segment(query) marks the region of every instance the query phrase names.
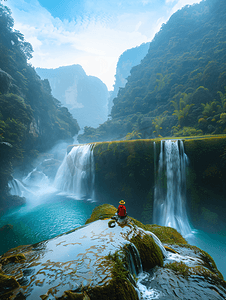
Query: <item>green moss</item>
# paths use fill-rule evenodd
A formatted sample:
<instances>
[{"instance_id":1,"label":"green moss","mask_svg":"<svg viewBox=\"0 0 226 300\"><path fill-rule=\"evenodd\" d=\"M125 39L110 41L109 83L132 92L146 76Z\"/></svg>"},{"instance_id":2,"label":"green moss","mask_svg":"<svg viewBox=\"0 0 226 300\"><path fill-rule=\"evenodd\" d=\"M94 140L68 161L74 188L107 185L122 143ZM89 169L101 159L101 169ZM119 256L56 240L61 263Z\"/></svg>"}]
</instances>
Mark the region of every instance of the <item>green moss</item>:
<instances>
[{"instance_id":1,"label":"green moss","mask_svg":"<svg viewBox=\"0 0 226 300\"><path fill-rule=\"evenodd\" d=\"M139 299L137 294L136 291L132 285L128 280L119 279L112 279L109 284L102 286L97 286L87 291L88 294L92 300L137 300Z\"/></svg>"},{"instance_id":2,"label":"green moss","mask_svg":"<svg viewBox=\"0 0 226 300\"><path fill-rule=\"evenodd\" d=\"M5 265L9 263L19 263L23 262L26 258L24 254L18 253L19 254L15 254L7 256L2 256L0 260L0 263L3 265Z\"/></svg>"},{"instance_id":3,"label":"green moss","mask_svg":"<svg viewBox=\"0 0 226 300\"><path fill-rule=\"evenodd\" d=\"M129 272L125 267L125 263L123 259L124 248L119 252L121 253L117 252L112 255L109 254L106 258L108 263L112 265L112 279L108 283L103 286L97 286L93 288L88 288L87 293L90 297L90 299L95 300L138 300L138 296L135 289L131 283L128 278Z\"/></svg>"},{"instance_id":4,"label":"green moss","mask_svg":"<svg viewBox=\"0 0 226 300\"><path fill-rule=\"evenodd\" d=\"M109 261L112 266L112 275L115 280L124 280L124 281L128 279L128 274L129 274L128 270L126 270L124 265L125 261L123 261L125 252L124 253L124 248L119 252L124 255L120 255L118 251L113 254L109 254L107 257L108 262Z\"/></svg>"},{"instance_id":5,"label":"green moss","mask_svg":"<svg viewBox=\"0 0 226 300\"><path fill-rule=\"evenodd\" d=\"M211 281L210 280L216 284L219 284L225 287L226 287L226 283L223 279L223 276L222 278L204 266L200 266L190 267L185 264L186 263L180 262L172 262L174 263L167 264L163 267L173 270L177 274L184 276L186 279L188 276L195 275L204 277L207 281Z\"/></svg>"},{"instance_id":6,"label":"green moss","mask_svg":"<svg viewBox=\"0 0 226 300\"><path fill-rule=\"evenodd\" d=\"M143 235L139 234L135 236L130 240L134 245L135 245L140 255L141 260L144 270L149 270L154 267L158 265L159 266L163 266L163 257L162 253L160 249L156 244L152 237L147 234Z\"/></svg>"},{"instance_id":7,"label":"green moss","mask_svg":"<svg viewBox=\"0 0 226 300\"><path fill-rule=\"evenodd\" d=\"M0 228L0 232L3 232L7 234L7 233L13 229L13 225L9 224L5 225L4 226Z\"/></svg>"},{"instance_id":8,"label":"green moss","mask_svg":"<svg viewBox=\"0 0 226 300\"><path fill-rule=\"evenodd\" d=\"M110 218L117 212L117 210L114 206L107 204L103 204L93 209L91 217L87 220L85 224L88 224L97 220L101 220L105 219Z\"/></svg>"},{"instance_id":9,"label":"green moss","mask_svg":"<svg viewBox=\"0 0 226 300\"><path fill-rule=\"evenodd\" d=\"M19 285L15 278L12 276L8 276L0 273L0 293L1 299L10 299L8 298L3 298L3 296L9 295L11 291L18 287L19 287Z\"/></svg>"},{"instance_id":10,"label":"green moss","mask_svg":"<svg viewBox=\"0 0 226 300\"><path fill-rule=\"evenodd\" d=\"M203 260L206 266L211 271L216 274L219 278L223 279L223 275L221 274L217 268L217 267L212 257L206 252L200 249L199 250L200 254L201 252L201 257Z\"/></svg>"},{"instance_id":11,"label":"green moss","mask_svg":"<svg viewBox=\"0 0 226 300\"><path fill-rule=\"evenodd\" d=\"M70 300L90 300L90 298L86 297L86 296L83 292L79 293L77 293L70 291L65 291L63 295L59 298L56 299L63 300L65 299ZM48 299L48 296L43 296L42 300L43 299L44 300Z\"/></svg>"},{"instance_id":12,"label":"green moss","mask_svg":"<svg viewBox=\"0 0 226 300\"><path fill-rule=\"evenodd\" d=\"M183 244L187 244L187 242L177 230L173 228L164 226L154 225L156 224L150 225L149 224L145 226L146 230L148 230L152 232L160 239L162 243L172 244L176 244L180 245Z\"/></svg>"},{"instance_id":13,"label":"green moss","mask_svg":"<svg viewBox=\"0 0 226 300\"><path fill-rule=\"evenodd\" d=\"M146 230L146 225L145 225L136 219L132 217L129 217L129 219L132 223L133 224L145 230Z\"/></svg>"},{"instance_id":14,"label":"green moss","mask_svg":"<svg viewBox=\"0 0 226 300\"><path fill-rule=\"evenodd\" d=\"M219 284L225 288L226 288L226 282L222 279L224 278L217 275L219 274L216 274L210 270L203 266L196 266L194 267L190 267L189 269L190 275L195 275L202 276L208 281L210 281L211 278L211 281L217 285Z\"/></svg>"},{"instance_id":15,"label":"green moss","mask_svg":"<svg viewBox=\"0 0 226 300\"><path fill-rule=\"evenodd\" d=\"M217 268L217 267L212 257L206 252L196 246L191 245L187 243L188 244L177 244L181 247L187 248L193 250L195 254L199 254L201 259L203 260L205 268L209 268L207 269L209 270L221 279L223 279L223 275L221 274ZM165 248L167 248L166 246Z\"/></svg>"},{"instance_id":16,"label":"green moss","mask_svg":"<svg viewBox=\"0 0 226 300\"><path fill-rule=\"evenodd\" d=\"M141 228L142 228L147 231L149 231L153 233L160 239L162 243L184 245L182 244L187 244L187 242L177 230L173 228L169 227L161 226L153 224L154 225L147 224L145 225L143 224L139 221L131 217L130 218L134 224Z\"/></svg>"},{"instance_id":17,"label":"green moss","mask_svg":"<svg viewBox=\"0 0 226 300\"><path fill-rule=\"evenodd\" d=\"M134 300L138 300L138 296L133 286L128 278L129 271L125 269L125 263L123 260L123 256L124 250L122 250L113 254L113 255L109 254L105 259L103 263L109 266L110 264L112 271L111 270L112 276L103 286L97 286L91 287L93 286L84 287L79 293L75 293L71 291L66 291L60 299L81 300L129 300L127 299Z\"/></svg>"},{"instance_id":18,"label":"green moss","mask_svg":"<svg viewBox=\"0 0 226 300\"><path fill-rule=\"evenodd\" d=\"M167 246L164 246L165 250L172 253L178 254L178 252L171 248Z\"/></svg>"},{"instance_id":19,"label":"green moss","mask_svg":"<svg viewBox=\"0 0 226 300\"><path fill-rule=\"evenodd\" d=\"M179 274L187 278L190 275L190 271L188 266L182 262L172 262L174 263L166 264L164 267L172 270L178 274Z\"/></svg>"},{"instance_id":20,"label":"green moss","mask_svg":"<svg viewBox=\"0 0 226 300\"><path fill-rule=\"evenodd\" d=\"M220 136L210 136L200 139L188 139L184 140L185 151L189 158L189 165L187 177L187 198L188 208L190 211L191 220L194 226L200 228L214 232L218 232L225 227L224 209L226 208L224 193L225 186L226 170L225 166L226 162L225 158L226 140L226 135Z\"/></svg>"}]
</instances>

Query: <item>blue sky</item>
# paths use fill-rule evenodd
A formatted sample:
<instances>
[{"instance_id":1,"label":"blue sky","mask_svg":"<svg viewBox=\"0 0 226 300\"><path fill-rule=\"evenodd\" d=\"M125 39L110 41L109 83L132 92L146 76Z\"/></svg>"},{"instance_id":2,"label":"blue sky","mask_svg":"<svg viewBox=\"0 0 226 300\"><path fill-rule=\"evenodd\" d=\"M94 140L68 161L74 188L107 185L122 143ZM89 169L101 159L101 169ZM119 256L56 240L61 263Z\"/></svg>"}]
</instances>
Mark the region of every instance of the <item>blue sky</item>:
<instances>
[{"instance_id":1,"label":"blue sky","mask_svg":"<svg viewBox=\"0 0 226 300\"><path fill-rule=\"evenodd\" d=\"M162 23L165 23L174 12L186 5L190 5L201 2L198 0L38 0L7 0L4 4L10 8L15 22L14 28L20 31L24 34L26 40L32 44L34 50L33 57L30 62L34 67L51 68L75 64L80 64L88 75L96 76L102 80L107 86L110 91L114 83L114 77L116 70L116 66L119 56L126 50L152 40L155 34L160 28Z\"/></svg>"}]
</instances>

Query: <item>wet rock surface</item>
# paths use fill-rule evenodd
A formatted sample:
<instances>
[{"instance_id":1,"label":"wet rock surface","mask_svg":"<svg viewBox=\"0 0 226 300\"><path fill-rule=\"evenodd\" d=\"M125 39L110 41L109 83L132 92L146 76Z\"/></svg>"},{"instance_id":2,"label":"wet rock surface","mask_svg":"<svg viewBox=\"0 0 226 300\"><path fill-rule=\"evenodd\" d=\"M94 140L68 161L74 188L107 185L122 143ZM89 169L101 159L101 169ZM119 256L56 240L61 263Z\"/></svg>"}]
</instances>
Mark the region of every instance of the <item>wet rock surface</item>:
<instances>
[{"instance_id":1,"label":"wet rock surface","mask_svg":"<svg viewBox=\"0 0 226 300\"><path fill-rule=\"evenodd\" d=\"M168 299L172 300L176 299L191 300L201 300L199 299L208 300L219 300L226 299L226 289L221 284L216 282L216 278L210 276L207 278L204 276L196 274L185 277L171 270L162 268L156 268L152 274L152 276L150 276L143 281L141 281L147 288L149 290L155 290L158 297L157 299L164 300Z\"/></svg>"},{"instance_id":2,"label":"wet rock surface","mask_svg":"<svg viewBox=\"0 0 226 300\"><path fill-rule=\"evenodd\" d=\"M226 299L226 284L210 256L199 248L184 244L166 244L163 239L164 246L159 241L157 237L150 232L136 225L130 217L123 223L115 221L115 227L109 227L109 215L103 219L107 212L106 208L100 212L95 209L95 216L89 224L66 233L49 240L32 245L18 247L10 250L0 257L0 299L85 299L89 300L104 299L130 300L137 299L144 300L155 299L216 300ZM108 214L114 214L112 207ZM169 233L169 227L165 231ZM160 228L163 232L165 227Z\"/></svg>"},{"instance_id":3,"label":"wet rock surface","mask_svg":"<svg viewBox=\"0 0 226 300\"><path fill-rule=\"evenodd\" d=\"M83 287L105 286L113 277L112 272L112 266L107 257L109 253L113 254L118 250L129 244L132 237L138 235L146 235L144 230L130 224L122 225L118 224L113 228L108 227L109 220L100 220L92 223L79 229L44 242L29 246L24 246L10 250L0 258L3 264L3 273L16 279L20 286L15 292L12 286L12 300L19 293L24 295L25 299L38 299L41 297L47 297L46 299L58 298L62 296L64 292L70 290L76 292L81 292ZM4 291L0 291L0 295L4 295Z\"/></svg>"}]
</instances>

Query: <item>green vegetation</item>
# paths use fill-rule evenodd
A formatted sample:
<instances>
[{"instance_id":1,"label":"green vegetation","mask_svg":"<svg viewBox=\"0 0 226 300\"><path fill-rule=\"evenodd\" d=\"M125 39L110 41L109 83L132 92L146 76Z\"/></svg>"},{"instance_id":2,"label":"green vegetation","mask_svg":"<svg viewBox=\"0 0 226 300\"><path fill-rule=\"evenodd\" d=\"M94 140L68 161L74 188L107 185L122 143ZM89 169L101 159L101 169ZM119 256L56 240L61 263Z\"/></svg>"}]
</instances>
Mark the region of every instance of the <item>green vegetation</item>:
<instances>
[{"instance_id":1,"label":"green vegetation","mask_svg":"<svg viewBox=\"0 0 226 300\"><path fill-rule=\"evenodd\" d=\"M44 151L50 148L59 140L71 139L78 132L79 128L77 121L73 119L71 115L66 108L60 106L60 102L51 95L51 89L48 80L41 80L33 68L28 62L32 55L33 50L31 45L25 41L23 34L13 28L14 24L14 20L11 16L11 11L7 7L0 4L0 107L0 197L1 209L6 208L6 202L13 204L14 200L9 194L8 181L10 180L13 168L18 167L23 172L25 168L30 166L31 162L37 157L39 151Z\"/></svg>"},{"instance_id":2,"label":"green vegetation","mask_svg":"<svg viewBox=\"0 0 226 300\"><path fill-rule=\"evenodd\" d=\"M96 129L90 128L77 138L82 142L89 142L122 139L132 132L137 132L141 134L138 138L151 138L159 136L184 136L226 133L226 96L225 92L226 84L226 24L224 15L226 4L225 0L207 0L191 6L186 6L172 15L168 22L164 24L151 43L148 53L138 66L133 67L126 86L120 89L114 100L110 119Z\"/></svg>"},{"instance_id":3,"label":"green vegetation","mask_svg":"<svg viewBox=\"0 0 226 300\"><path fill-rule=\"evenodd\" d=\"M96 143L93 149L94 153L95 171L95 189L96 197L103 203L107 202L112 204L117 207L120 200L123 199L126 203L127 208L130 215L138 219L145 224L153 222L153 209L155 178L160 150L160 141L165 138L157 138L155 139L144 139ZM226 205L224 200L226 171L226 135L202 135L204 136L178 137L184 141L185 152L189 158L189 163L186 169L187 177L187 191L186 195L187 201L187 211L192 224L197 228L209 229L213 232L225 232L225 220L224 213ZM169 232L168 236L161 237L161 228L156 225L153 229L155 234L166 240L167 243L172 243L180 238L176 233ZM181 236L181 244L184 242Z\"/></svg>"},{"instance_id":4,"label":"green vegetation","mask_svg":"<svg viewBox=\"0 0 226 300\"><path fill-rule=\"evenodd\" d=\"M226 146L226 136L210 136L207 138L193 138L184 140L185 153L189 156L189 166L187 176L187 197L188 209L192 223L195 228L200 228L214 232L225 232L225 219L224 215L225 205L225 188L226 168L225 170L226 158L225 154Z\"/></svg>"},{"instance_id":5,"label":"green vegetation","mask_svg":"<svg viewBox=\"0 0 226 300\"><path fill-rule=\"evenodd\" d=\"M9 298L15 288L19 287L19 284L13 276L8 276L1 273L0 274L0 296L2 300L4 300L11 299Z\"/></svg>"},{"instance_id":6,"label":"green vegetation","mask_svg":"<svg viewBox=\"0 0 226 300\"><path fill-rule=\"evenodd\" d=\"M161 251L159 247L157 246L152 237L147 234L143 235L142 234L138 234L131 239L131 241L136 247L140 255L141 260L144 270L149 270L157 265L159 266L163 266L163 256Z\"/></svg>"},{"instance_id":7,"label":"green vegetation","mask_svg":"<svg viewBox=\"0 0 226 300\"><path fill-rule=\"evenodd\" d=\"M215 273L206 267L199 265L201 266L190 267L185 264L186 263L180 262L175 262L171 263L168 263L163 267L174 271L176 274L181 275L187 279L188 279L189 276L201 276L207 279L207 280L211 280L210 279L217 284L221 284L224 286L226 286L226 284L221 273L217 270L219 272Z\"/></svg>"},{"instance_id":8,"label":"green vegetation","mask_svg":"<svg viewBox=\"0 0 226 300\"><path fill-rule=\"evenodd\" d=\"M112 255L108 255L105 260L102 264L106 264L107 266L111 265L111 272L112 276L104 285L100 286L93 286L83 287L81 291L77 293L72 291L66 291L61 299L66 299L89 300L100 300L98 299L104 300L108 299L115 300L125 300L129 299L134 300L138 300L138 296L134 287L131 283L128 278L129 274L125 267L125 263L120 255L123 250L116 252Z\"/></svg>"},{"instance_id":9,"label":"green vegetation","mask_svg":"<svg viewBox=\"0 0 226 300\"><path fill-rule=\"evenodd\" d=\"M171 245L175 244L182 245L187 244L187 242L178 231L173 228L169 227L161 226L153 224L154 225L146 225L146 230L148 230L154 233L162 242L162 243L166 243Z\"/></svg>"},{"instance_id":10,"label":"green vegetation","mask_svg":"<svg viewBox=\"0 0 226 300\"><path fill-rule=\"evenodd\" d=\"M139 253L144 270L151 271L149 270L156 267L153 271L159 272L157 278L161 278L161 273L164 278L169 278L174 274L179 283L187 285L182 276L187 280L196 280L205 282L220 289L226 287L226 283L221 274L217 269L213 260L208 254L197 247L188 244L175 229L154 225L146 225L133 218L128 217L126 226L129 230L126 236L127 243L123 245L118 251L109 253L109 255L101 257L97 255L96 266L97 274L100 272L107 276L99 284L95 284L96 280L82 284L77 289L64 291L64 294L59 299L95 300L99 299L103 300L107 299L120 300L138 300L138 296L135 287L136 281L135 274L131 274L130 261L134 254L130 251L134 244ZM34 245L22 246L10 250L1 257L0 266L2 265L2 270L0 267L0 295L1 299L10 299L12 294L17 297L20 297L19 283L16 280L17 277L5 275L20 274L21 270L26 268L26 264L31 265L37 263L37 255L41 255L42 251L46 251L46 241ZM198 258L202 259L195 266L188 266L183 262L174 262L163 265L163 254L150 235L141 229L154 232L158 235L162 242L168 244L164 246L167 250L175 253L174 247L180 255ZM95 221L105 219L105 216L109 217L117 209L108 204L104 204L95 208L89 220ZM46 294L39 296L44 300L52 293L51 287ZM74 263L72 258L69 263ZM18 268L13 270L13 265ZM46 266L48 269L48 262L52 263L47 261ZM29 290L25 290L27 295ZM168 247L169 243L172 247ZM104 232L106 227L103 227Z\"/></svg>"},{"instance_id":11,"label":"green vegetation","mask_svg":"<svg viewBox=\"0 0 226 300\"><path fill-rule=\"evenodd\" d=\"M0 259L0 263L3 265L10 263L18 263L23 262L26 258L24 254L16 253L18 254L8 255L10 256L5 256L3 255Z\"/></svg>"},{"instance_id":12,"label":"green vegetation","mask_svg":"<svg viewBox=\"0 0 226 300\"><path fill-rule=\"evenodd\" d=\"M139 227L143 228L144 230L153 232L161 241L162 243L166 243L172 245L176 244L179 245L187 245L187 242L177 230L173 228L169 227L161 226L154 224L144 224L137 220L131 217L130 218L130 219L132 222L133 223Z\"/></svg>"},{"instance_id":13,"label":"green vegetation","mask_svg":"<svg viewBox=\"0 0 226 300\"><path fill-rule=\"evenodd\" d=\"M97 207L93 209L91 217L84 223L87 224L88 224L97 220L101 220L111 218L117 211L117 209L112 205L107 204L103 204L103 205Z\"/></svg>"},{"instance_id":14,"label":"green vegetation","mask_svg":"<svg viewBox=\"0 0 226 300\"><path fill-rule=\"evenodd\" d=\"M141 137L141 133L139 133L139 132L134 130L133 132L127 134L125 138L125 140L127 140L140 139Z\"/></svg>"},{"instance_id":15,"label":"green vegetation","mask_svg":"<svg viewBox=\"0 0 226 300\"><path fill-rule=\"evenodd\" d=\"M118 142L113 142L97 143L94 148L95 170L95 185L96 197L103 203L108 202L118 207L119 200L124 199L129 208L129 211L132 216L134 211L136 216L143 212L143 205L150 210L152 207L152 186L154 183L154 148L153 141L149 140L143 140L139 139L134 141L131 140ZM137 203L138 199L142 199L142 204ZM157 150L159 142L157 142L156 144Z\"/></svg>"},{"instance_id":16,"label":"green vegetation","mask_svg":"<svg viewBox=\"0 0 226 300\"><path fill-rule=\"evenodd\" d=\"M179 274L185 277L186 279L190 274L189 268L190 269L187 265L182 262L172 262L174 263L166 264L164 267L172 270L178 274Z\"/></svg>"}]
</instances>

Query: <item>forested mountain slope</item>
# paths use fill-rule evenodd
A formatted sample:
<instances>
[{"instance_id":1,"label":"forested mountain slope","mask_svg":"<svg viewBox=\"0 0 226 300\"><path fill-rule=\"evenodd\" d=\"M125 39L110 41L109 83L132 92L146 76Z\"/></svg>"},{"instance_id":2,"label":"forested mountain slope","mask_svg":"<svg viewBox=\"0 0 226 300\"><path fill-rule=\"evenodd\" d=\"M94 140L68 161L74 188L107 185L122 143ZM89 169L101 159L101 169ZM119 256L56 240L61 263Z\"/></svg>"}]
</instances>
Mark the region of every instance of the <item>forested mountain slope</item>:
<instances>
[{"instance_id":1,"label":"forested mountain slope","mask_svg":"<svg viewBox=\"0 0 226 300\"><path fill-rule=\"evenodd\" d=\"M129 49L122 53L122 54L119 58L116 69L114 88L114 89L110 94L109 100L108 103L108 108L109 114L110 114L112 106L113 106L113 100L117 95L120 88L124 88L127 82L127 79L130 74L130 70L135 66L139 64L140 64L141 60L145 57L148 51L150 43L144 43L134 48Z\"/></svg>"},{"instance_id":2,"label":"forested mountain slope","mask_svg":"<svg viewBox=\"0 0 226 300\"><path fill-rule=\"evenodd\" d=\"M59 140L71 139L78 132L79 128L77 121L73 119L71 115L66 108L60 106L60 102L51 96L51 89L47 80L42 81L33 68L27 61L32 57L33 50L31 45L25 41L23 35L18 31L13 29L14 21L11 16L11 12L7 7L0 4L0 203L7 196L8 190L8 181L11 175L13 167L18 166L24 167L28 163L36 157L38 151L44 151L50 148Z\"/></svg>"},{"instance_id":3,"label":"forested mountain slope","mask_svg":"<svg viewBox=\"0 0 226 300\"><path fill-rule=\"evenodd\" d=\"M91 128L86 128L85 133L79 137L80 142L124 138L142 138L158 136L167 136L190 135L226 133L226 13L226 2L222 0L205 0L198 4L186 6L172 15L168 22L164 24L151 43L148 53L139 65L133 68L125 88L121 89L114 101L111 113L112 120L108 120L95 131Z\"/></svg>"}]
</instances>

